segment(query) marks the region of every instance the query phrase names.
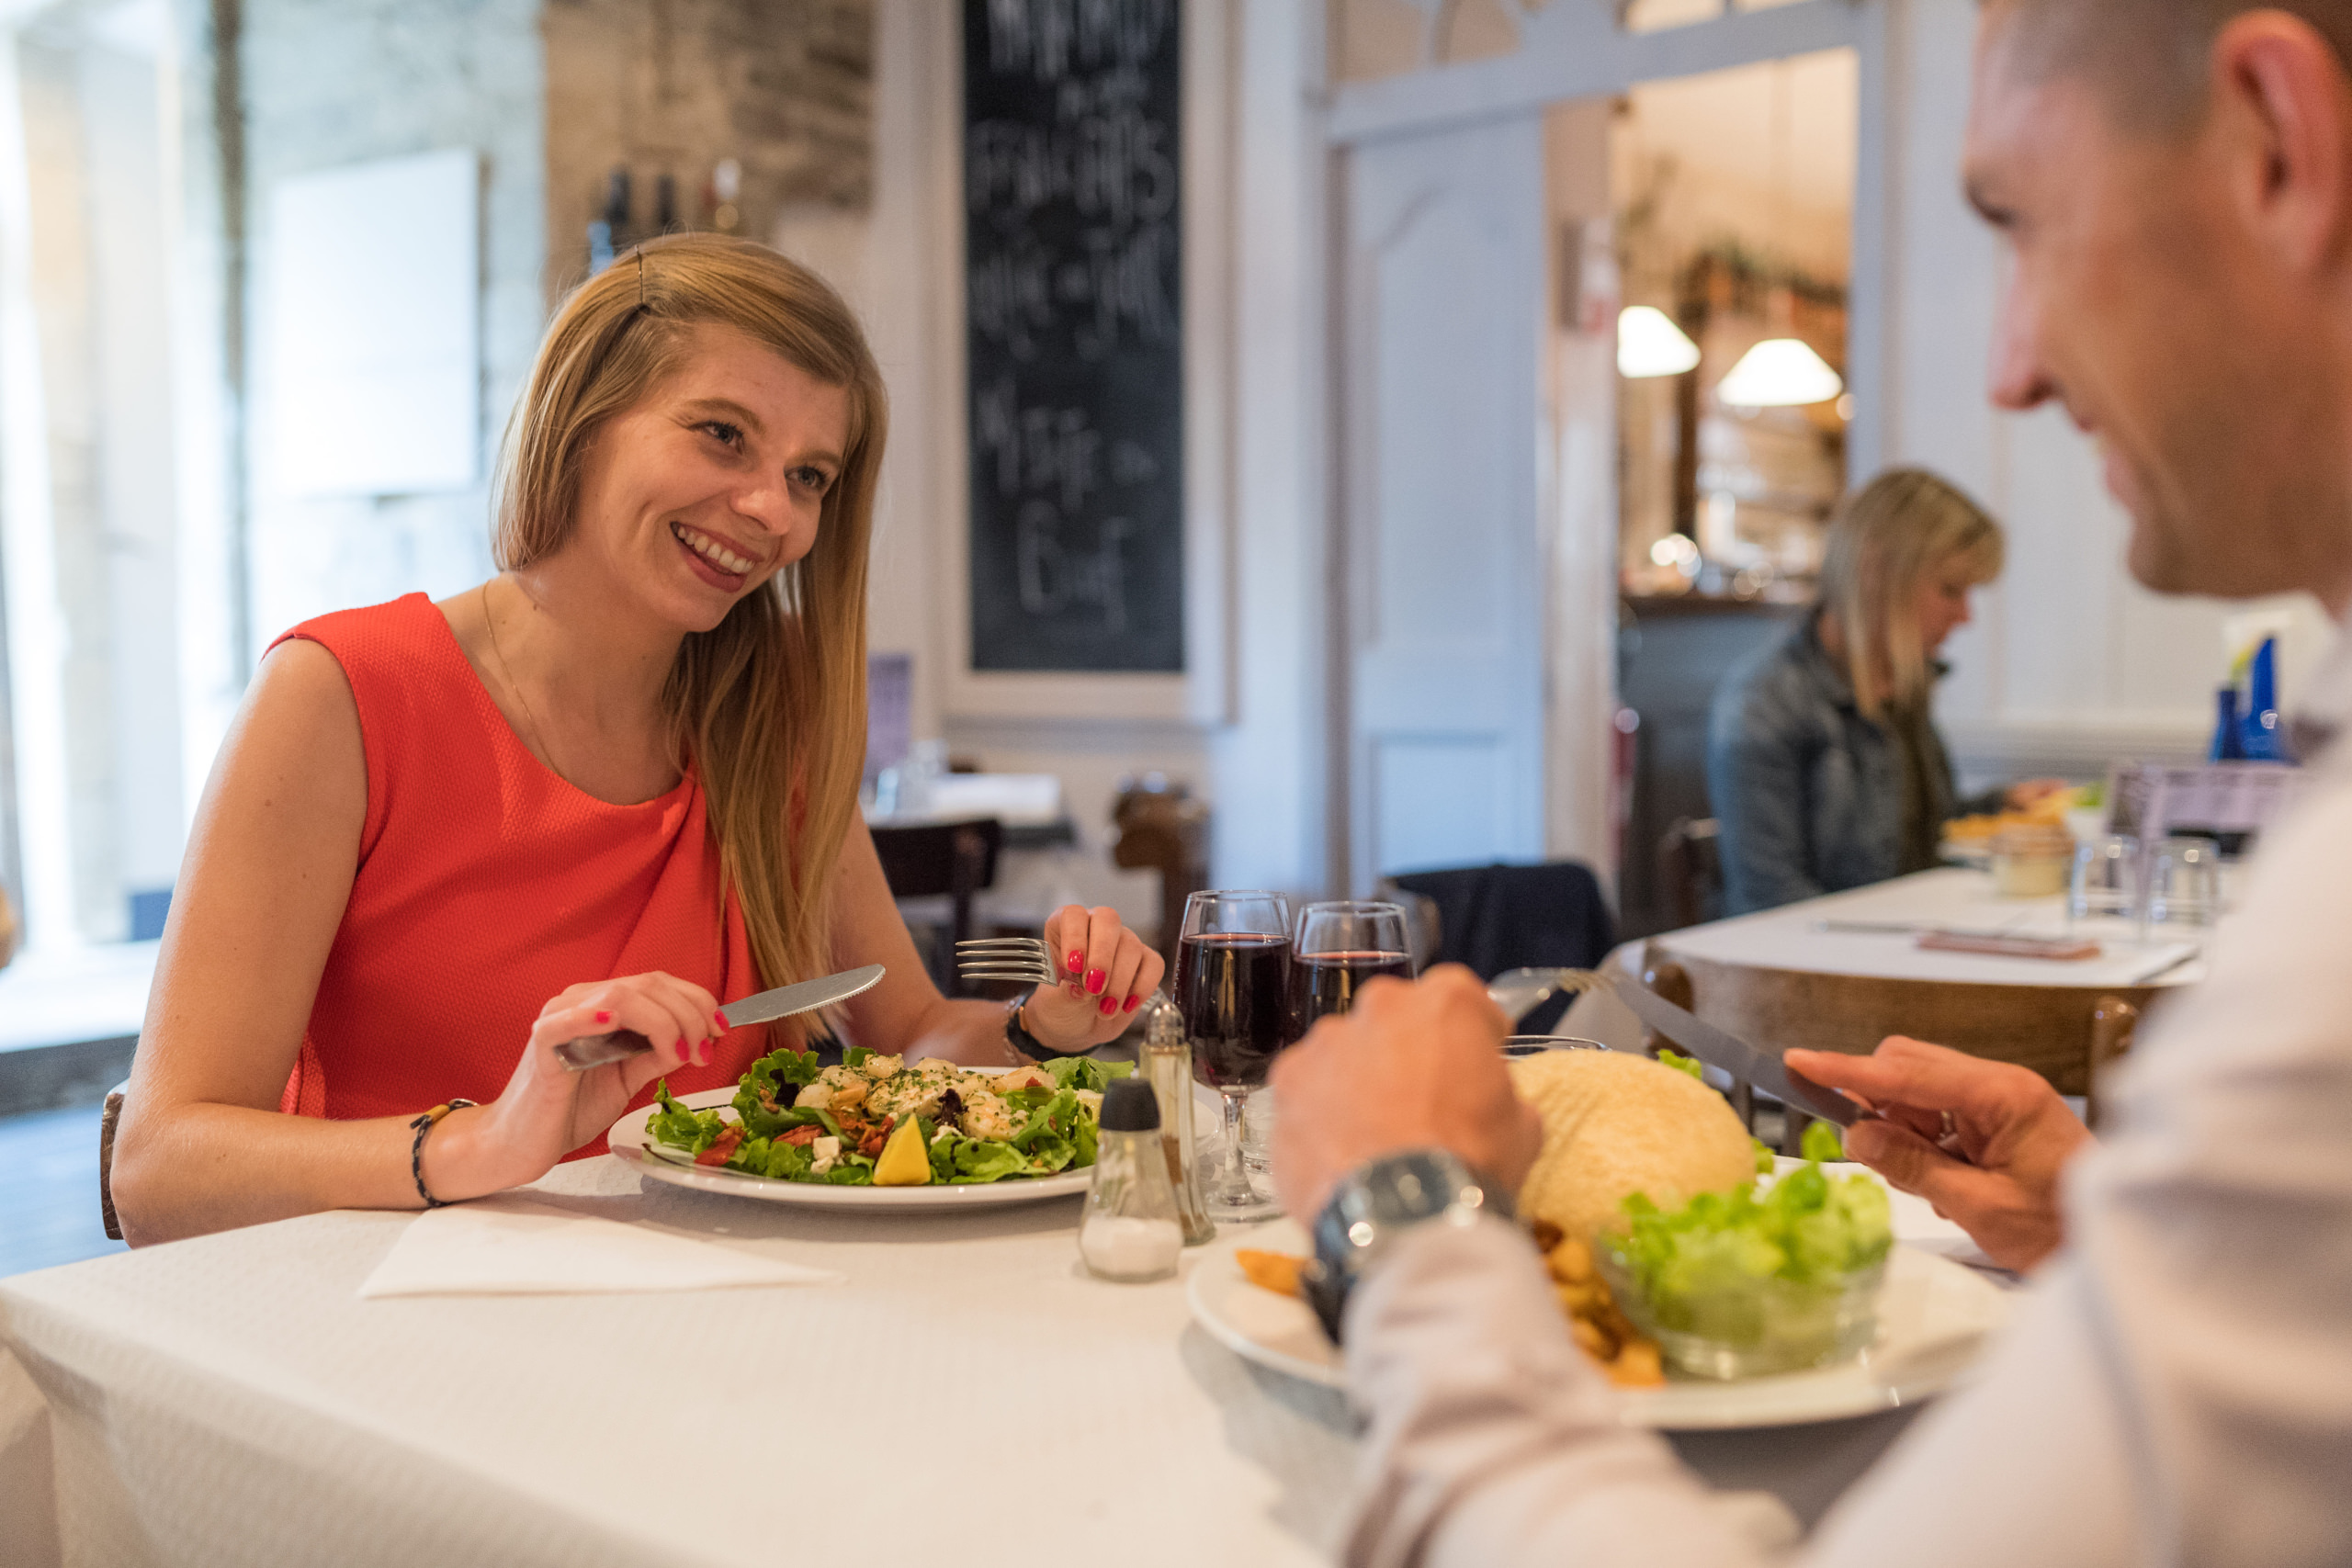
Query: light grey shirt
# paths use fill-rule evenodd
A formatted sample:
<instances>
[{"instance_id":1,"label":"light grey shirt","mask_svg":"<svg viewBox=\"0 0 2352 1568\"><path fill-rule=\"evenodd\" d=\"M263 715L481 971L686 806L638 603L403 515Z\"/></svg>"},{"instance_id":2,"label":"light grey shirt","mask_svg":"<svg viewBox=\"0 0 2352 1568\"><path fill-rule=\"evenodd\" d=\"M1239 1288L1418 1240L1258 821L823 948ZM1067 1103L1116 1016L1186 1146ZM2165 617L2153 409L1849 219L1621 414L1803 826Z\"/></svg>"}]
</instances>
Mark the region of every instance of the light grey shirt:
<instances>
[{"instance_id":1,"label":"light grey shirt","mask_svg":"<svg viewBox=\"0 0 2352 1568\"><path fill-rule=\"evenodd\" d=\"M2302 798L2269 833L2204 983L2154 1017L2110 1089L2113 1123L2064 1179L2069 1246L2038 1273L1977 1380L1925 1414L1800 1547L1777 1503L1708 1493L1658 1438L1612 1422L1610 1387L1568 1342L1555 1298L1530 1247L1501 1222L1410 1232L1367 1278L1350 1308L1347 1360L1352 1393L1371 1419L1361 1493L1340 1554L1348 1564L1498 1568L1566 1563L1722 1568L1774 1562L1964 1568L2165 1563L2280 1568L2352 1562L2352 744L2323 757ZM2340 641L2313 680L2322 708L2352 708L2352 641Z\"/></svg>"}]
</instances>

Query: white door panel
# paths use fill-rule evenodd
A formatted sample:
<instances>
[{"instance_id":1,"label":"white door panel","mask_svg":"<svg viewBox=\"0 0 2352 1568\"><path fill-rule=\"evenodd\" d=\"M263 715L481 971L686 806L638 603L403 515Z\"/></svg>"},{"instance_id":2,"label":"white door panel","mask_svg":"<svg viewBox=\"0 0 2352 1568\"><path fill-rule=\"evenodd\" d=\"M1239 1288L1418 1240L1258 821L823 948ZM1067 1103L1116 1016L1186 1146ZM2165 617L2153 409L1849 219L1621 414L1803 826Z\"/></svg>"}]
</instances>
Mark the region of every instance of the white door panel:
<instances>
[{"instance_id":1,"label":"white door panel","mask_svg":"<svg viewBox=\"0 0 2352 1568\"><path fill-rule=\"evenodd\" d=\"M1351 880L1360 890L1385 872L1442 863L1539 858L1544 849L1542 570L1538 503L1544 327L1544 189L1541 120L1532 117L1362 145L1347 154L1342 359L1342 558L1347 562Z\"/></svg>"},{"instance_id":2,"label":"white door panel","mask_svg":"<svg viewBox=\"0 0 2352 1568\"><path fill-rule=\"evenodd\" d=\"M1390 736L1379 737L1373 744L1372 811L1374 863L1385 872L1476 863L1494 857L1494 845L1504 837L1516 794L1508 747L1476 736Z\"/></svg>"}]
</instances>

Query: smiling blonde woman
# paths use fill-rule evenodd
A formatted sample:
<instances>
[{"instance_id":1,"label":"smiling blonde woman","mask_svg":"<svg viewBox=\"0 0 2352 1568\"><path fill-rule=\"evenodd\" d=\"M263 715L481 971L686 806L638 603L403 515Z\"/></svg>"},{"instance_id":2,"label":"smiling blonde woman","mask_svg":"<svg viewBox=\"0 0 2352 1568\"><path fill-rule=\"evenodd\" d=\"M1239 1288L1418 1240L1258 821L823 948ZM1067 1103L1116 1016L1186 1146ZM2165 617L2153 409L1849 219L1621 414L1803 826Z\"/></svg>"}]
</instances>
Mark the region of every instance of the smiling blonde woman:
<instances>
[{"instance_id":1,"label":"smiling blonde woman","mask_svg":"<svg viewBox=\"0 0 2352 1568\"><path fill-rule=\"evenodd\" d=\"M855 806L865 733L866 547L888 417L880 377L852 314L821 279L765 248L710 235L654 240L578 289L558 311L508 432L494 543L500 575L436 604L420 594L304 622L271 645L214 769L178 883L115 1155L111 1190L127 1235L141 1243L336 1207L419 1208L531 1181L560 1159L600 1151L605 1128L665 1073L677 1092L729 1084L772 1043L767 1028L728 1029L723 1004L775 985L876 962L888 977L841 1010L846 1034L878 1050L993 1064L1019 1059L1002 1005L945 1000L924 976ZM1106 908L1057 911L1046 933L1065 975L1015 1013L1027 1043L1073 1052L1109 1040L1160 977L1160 962ZM555 1045L618 1026L648 1034L652 1055L574 1075L555 1063Z\"/></svg>"},{"instance_id":2,"label":"smiling blonde woman","mask_svg":"<svg viewBox=\"0 0 2352 1568\"><path fill-rule=\"evenodd\" d=\"M1747 913L1935 866L1943 823L1979 803L1958 801L1950 759L1928 710L1942 642L1970 618L1969 593L1999 576L2005 547L1999 525L1960 489L1923 469L1890 469L1848 498L1831 524L1814 609L1785 636L1727 673L1713 699L1706 770L1724 868L1726 914ZM2012 785L2006 796L2019 805L2060 784L2043 779Z\"/></svg>"}]
</instances>

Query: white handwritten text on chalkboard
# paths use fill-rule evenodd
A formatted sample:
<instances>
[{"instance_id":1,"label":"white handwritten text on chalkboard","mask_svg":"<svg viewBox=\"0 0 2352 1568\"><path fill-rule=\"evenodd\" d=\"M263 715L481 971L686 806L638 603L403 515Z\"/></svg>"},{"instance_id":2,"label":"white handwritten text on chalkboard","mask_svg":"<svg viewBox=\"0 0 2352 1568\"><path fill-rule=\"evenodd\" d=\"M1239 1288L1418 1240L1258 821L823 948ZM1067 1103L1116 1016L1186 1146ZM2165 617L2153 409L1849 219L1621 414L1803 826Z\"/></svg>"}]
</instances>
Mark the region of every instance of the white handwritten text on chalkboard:
<instances>
[{"instance_id":1,"label":"white handwritten text on chalkboard","mask_svg":"<svg viewBox=\"0 0 2352 1568\"><path fill-rule=\"evenodd\" d=\"M972 663L976 670L1182 670L1182 601L1180 22L1176 0L966 0L965 172L972 526Z\"/></svg>"}]
</instances>

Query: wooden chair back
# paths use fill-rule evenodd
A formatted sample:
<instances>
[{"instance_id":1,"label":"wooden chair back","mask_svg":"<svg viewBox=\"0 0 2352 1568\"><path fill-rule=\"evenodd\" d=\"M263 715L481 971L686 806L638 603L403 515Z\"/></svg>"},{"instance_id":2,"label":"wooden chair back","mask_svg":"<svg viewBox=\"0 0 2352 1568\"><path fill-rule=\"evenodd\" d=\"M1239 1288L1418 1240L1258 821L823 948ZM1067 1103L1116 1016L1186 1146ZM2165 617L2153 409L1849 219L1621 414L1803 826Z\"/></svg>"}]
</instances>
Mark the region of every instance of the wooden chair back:
<instances>
[{"instance_id":1,"label":"wooden chair back","mask_svg":"<svg viewBox=\"0 0 2352 1568\"><path fill-rule=\"evenodd\" d=\"M954 945L973 936L973 902L977 894L993 885L1003 836L1002 823L995 818L977 818L968 821L873 828L872 835L886 879L896 899L946 897L950 902L949 939L943 952L934 955L934 978L947 995L963 991L954 964Z\"/></svg>"},{"instance_id":2,"label":"wooden chair back","mask_svg":"<svg viewBox=\"0 0 2352 1568\"><path fill-rule=\"evenodd\" d=\"M2095 1125L2098 1115L2097 1082L2100 1070L2128 1051L2142 1013L2161 990L2153 987L2014 986L1838 975L1742 965L1674 953L1655 940L1644 946L1642 982L1706 1020L1763 1048L1799 1046L1867 1055L1891 1034L1902 1034L1993 1060L2019 1064L2039 1072L2062 1094L2086 1096ZM1736 1087L1735 1107L1752 1117L1752 1089ZM1792 1116L1787 1152L1792 1152L1804 1118Z\"/></svg>"},{"instance_id":3,"label":"wooden chair back","mask_svg":"<svg viewBox=\"0 0 2352 1568\"><path fill-rule=\"evenodd\" d=\"M1716 919L1722 912L1724 884L1719 840L1719 825L1715 819L1681 818L1671 823L1656 848L1656 868L1663 902L1675 930Z\"/></svg>"},{"instance_id":4,"label":"wooden chair back","mask_svg":"<svg viewBox=\"0 0 2352 1568\"><path fill-rule=\"evenodd\" d=\"M110 1181L111 1161L116 1134L129 1085L126 1079L108 1091L103 1104L99 1132L98 1188L103 1226L107 1237L118 1241L124 1240L111 1196Z\"/></svg>"},{"instance_id":5,"label":"wooden chair back","mask_svg":"<svg viewBox=\"0 0 2352 1568\"><path fill-rule=\"evenodd\" d=\"M1113 805L1113 820L1117 833L1112 847L1114 864L1125 869L1156 869L1160 874L1161 909L1159 946L1171 977L1174 972L1187 896L1208 886L1208 852L1209 807L1192 797L1187 785L1152 773L1139 780L1124 780Z\"/></svg>"}]
</instances>

